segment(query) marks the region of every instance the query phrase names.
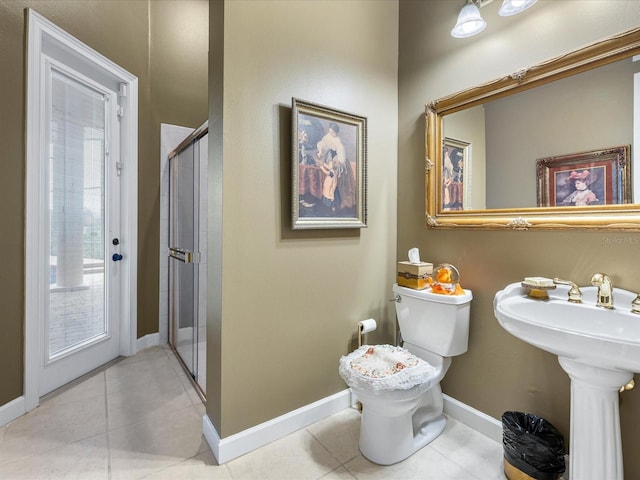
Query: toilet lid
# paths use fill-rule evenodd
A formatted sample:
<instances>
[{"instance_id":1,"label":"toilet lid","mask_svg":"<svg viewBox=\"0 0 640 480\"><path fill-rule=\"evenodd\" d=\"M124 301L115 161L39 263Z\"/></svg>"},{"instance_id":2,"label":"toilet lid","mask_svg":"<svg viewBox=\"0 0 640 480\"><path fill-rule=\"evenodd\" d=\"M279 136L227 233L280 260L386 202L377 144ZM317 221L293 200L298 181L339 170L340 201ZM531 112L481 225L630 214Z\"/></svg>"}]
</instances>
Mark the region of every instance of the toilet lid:
<instances>
[{"instance_id":1,"label":"toilet lid","mask_svg":"<svg viewBox=\"0 0 640 480\"><path fill-rule=\"evenodd\" d=\"M348 355L340 359L339 373L349 386L354 386L369 390L405 390L426 382L435 377L437 369L425 361L417 357L404 348L387 345L364 345Z\"/></svg>"}]
</instances>

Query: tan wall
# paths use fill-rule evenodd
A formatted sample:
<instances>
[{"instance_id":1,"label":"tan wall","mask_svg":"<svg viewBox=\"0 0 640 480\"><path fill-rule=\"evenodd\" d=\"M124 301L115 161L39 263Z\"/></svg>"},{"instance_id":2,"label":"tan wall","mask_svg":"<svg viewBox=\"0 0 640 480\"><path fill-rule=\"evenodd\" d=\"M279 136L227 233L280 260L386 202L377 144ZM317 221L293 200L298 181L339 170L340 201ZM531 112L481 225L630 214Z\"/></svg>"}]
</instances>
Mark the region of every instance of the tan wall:
<instances>
[{"instance_id":1,"label":"tan wall","mask_svg":"<svg viewBox=\"0 0 640 480\"><path fill-rule=\"evenodd\" d=\"M445 393L498 419L505 410L529 411L544 416L561 429L568 440L569 434L569 380L554 356L530 346L510 335L500 327L493 314L492 300L499 289L528 275L556 276L571 279L582 285L587 284L592 273L603 270L613 276L614 285L636 291L640 288L640 273L636 266L640 247L640 234L601 232L531 232L448 230L427 230L424 226L424 185L422 176L424 157L424 104L434 99L485 82L610 35L636 27L640 20L640 1L555 1L540 0L530 11L515 17L500 18L497 13L500 2L494 2L481 10L489 25L483 33L469 39L453 39L449 34L460 7L456 2L424 2L400 1L399 107L398 234L398 255L402 258L409 247L419 246L429 261L454 263L461 270L463 286L473 290L469 351L455 359L443 383ZM640 478L640 460L635 453L640 445L640 433L636 427L640 421L640 391L633 390L621 396L621 415L626 478Z\"/></svg>"},{"instance_id":2,"label":"tan wall","mask_svg":"<svg viewBox=\"0 0 640 480\"><path fill-rule=\"evenodd\" d=\"M0 406L18 397L23 392L24 264L24 84L24 8L30 7L139 78L139 233L138 336L158 332L159 143L160 122L196 127L207 118L207 47L206 36L208 21L206 0L140 1L135 0L114 2L95 0L80 2L73 0L42 1L34 0L0 0L0 84L4 93L1 112L0 141L3 151L3 173L0 177L2 232L0 236L0 251L6 252L0 276L0 301L2 305L0 345ZM173 64L187 68L187 72L177 73L171 68ZM190 9L193 14L188 24L181 15ZM199 40L189 38L197 32Z\"/></svg>"},{"instance_id":3,"label":"tan wall","mask_svg":"<svg viewBox=\"0 0 640 480\"><path fill-rule=\"evenodd\" d=\"M165 123L196 128L206 120L208 115L208 0L150 0L150 68L149 81L150 97L149 110L150 142L154 149L148 159L144 159L145 166L140 168L139 195L140 202L139 231L138 298L138 336L157 332L159 315L158 280L159 271L158 248L159 243L160 173L159 164L160 124Z\"/></svg>"},{"instance_id":4,"label":"tan wall","mask_svg":"<svg viewBox=\"0 0 640 480\"><path fill-rule=\"evenodd\" d=\"M217 306L208 315L209 338L207 372L208 403L206 411L223 438L345 389L337 370L339 357L349 352L358 321L373 316L381 324L371 339L391 341L395 323L389 309L396 246L397 88L398 3L394 1L295 2L285 1L224 2L224 70L222 85L212 78L210 88L224 91L224 107L210 113L210 126L224 121L222 168L222 280L210 278L210 303ZM299 231L291 230L291 101L292 96L368 117L368 228L359 230ZM215 199L210 199L210 209L220 208ZM212 351L221 344L222 352Z\"/></svg>"}]
</instances>

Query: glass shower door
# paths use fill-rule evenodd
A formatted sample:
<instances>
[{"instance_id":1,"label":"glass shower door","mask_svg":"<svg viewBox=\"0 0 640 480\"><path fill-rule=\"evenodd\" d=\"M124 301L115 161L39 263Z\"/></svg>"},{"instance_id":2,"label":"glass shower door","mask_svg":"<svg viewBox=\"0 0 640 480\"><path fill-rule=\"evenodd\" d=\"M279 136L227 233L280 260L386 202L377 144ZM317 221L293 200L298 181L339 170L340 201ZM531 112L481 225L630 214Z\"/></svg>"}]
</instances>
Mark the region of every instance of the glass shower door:
<instances>
[{"instance_id":1,"label":"glass shower door","mask_svg":"<svg viewBox=\"0 0 640 480\"><path fill-rule=\"evenodd\" d=\"M169 257L169 309L170 341L193 378L197 379L198 365L197 345L198 341L199 293L199 265L200 259L199 246L200 164L197 144L191 144L170 160Z\"/></svg>"}]
</instances>

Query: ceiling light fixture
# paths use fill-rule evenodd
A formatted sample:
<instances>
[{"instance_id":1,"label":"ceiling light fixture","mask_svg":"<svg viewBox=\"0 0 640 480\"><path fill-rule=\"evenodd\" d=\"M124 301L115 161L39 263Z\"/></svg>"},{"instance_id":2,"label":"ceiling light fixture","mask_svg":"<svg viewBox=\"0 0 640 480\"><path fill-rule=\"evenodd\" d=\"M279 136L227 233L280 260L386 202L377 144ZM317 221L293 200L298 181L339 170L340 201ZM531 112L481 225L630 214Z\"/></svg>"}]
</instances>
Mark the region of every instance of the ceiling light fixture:
<instances>
[{"instance_id":1,"label":"ceiling light fixture","mask_svg":"<svg viewBox=\"0 0 640 480\"><path fill-rule=\"evenodd\" d=\"M475 35L481 32L486 26L486 21L483 20L480 14L479 8L476 0L467 0L467 3L463 7L458 16L457 23L451 31L451 35L456 38L463 38Z\"/></svg>"},{"instance_id":2,"label":"ceiling light fixture","mask_svg":"<svg viewBox=\"0 0 640 480\"><path fill-rule=\"evenodd\" d=\"M463 38L472 36L477 34L484 30L487 24L480 14L480 8L494 1L495 0L466 0L465 4L459 13L456 24L451 31L451 35L456 38ZM498 12L500 16L511 16L519 13L529 8L537 2L537 0L504 0Z\"/></svg>"},{"instance_id":3,"label":"ceiling light fixture","mask_svg":"<svg viewBox=\"0 0 640 480\"><path fill-rule=\"evenodd\" d=\"M517 14L529 8L535 4L538 0L504 0L498 12L500 16L509 16Z\"/></svg>"}]
</instances>

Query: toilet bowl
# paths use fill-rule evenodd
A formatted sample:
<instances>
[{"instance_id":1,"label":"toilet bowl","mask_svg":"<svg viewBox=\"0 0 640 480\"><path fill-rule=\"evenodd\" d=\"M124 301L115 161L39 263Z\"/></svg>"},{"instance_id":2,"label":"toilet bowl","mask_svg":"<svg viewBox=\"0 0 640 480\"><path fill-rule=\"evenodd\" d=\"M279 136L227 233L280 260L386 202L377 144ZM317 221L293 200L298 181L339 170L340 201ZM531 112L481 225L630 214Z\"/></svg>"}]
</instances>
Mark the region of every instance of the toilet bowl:
<instances>
[{"instance_id":1,"label":"toilet bowl","mask_svg":"<svg viewBox=\"0 0 640 480\"><path fill-rule=\"evenodd\" d=\"M402 348L385 345L363 346L340 359L339 373L362 404L362 413L359 446L361 453L372 462L383 465L390 465L405 459L435 439L446 427L446 419L443 413L443 400L440 383L451 363L451 357L467 351L469 314L469 304L472 298L471 291L465 290L463 295L440 295L427 290L418 291L395 285L393 288L396 298L396 311L404 344Z\"/></svg>"}]
</instances>

